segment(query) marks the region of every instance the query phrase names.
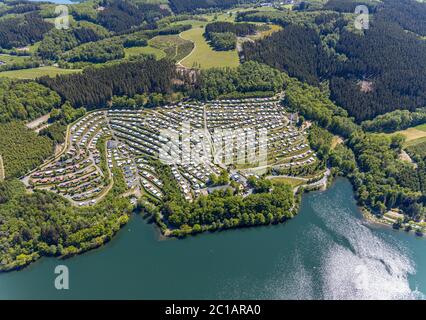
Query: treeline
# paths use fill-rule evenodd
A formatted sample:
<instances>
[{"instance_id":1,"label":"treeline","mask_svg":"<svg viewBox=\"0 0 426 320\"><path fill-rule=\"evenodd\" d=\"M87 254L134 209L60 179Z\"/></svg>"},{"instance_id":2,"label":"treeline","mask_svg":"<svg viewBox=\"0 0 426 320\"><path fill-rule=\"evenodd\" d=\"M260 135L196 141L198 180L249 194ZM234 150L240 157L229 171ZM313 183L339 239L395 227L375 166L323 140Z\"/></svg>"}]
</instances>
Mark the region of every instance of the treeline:
<instances>
[{"instance_id":1,"label":"treeline","mask_svg":"<svg viewBox=\"0 0 426 320\"><path fill-rule=\"evenodd\" d=\"M295 79L288 78L285 80L286 86L285 96L283 103L294 112L299 112L307 119L316 121L320 126L332 132L345 138L347 138L352 135L355 131L359 130L359 126L354 123L353 118L352 119L348 117L347 111L335 105L329 98L327 93L318 88L299 81Z\"/></svg>"},{"instance_id":2,"label":"treeline","mask_svg":"<svg viewBox=\"0 0 426 320\"><path fill-rule=\"evenodd\" d=\"M39 134L42 136L46 136L52 140L55 144L59 144L65 142L65 140L67 125L71 123L84 116L86 112L85 108L81 107L76 109L71 106L69 102L65 102L60 108L53 109L50 114L49 120L49 126L41 130Z\"/></svg>"},{"instance_id":3,"label":"treeline","mask_svg":"<svg viewBox=\"0 0 426 320\"><path fill-rule=\"evenodd\" d=\"M125 109L132 109L151 108L158 107L166 105L175 104L183 99L184 95L182 92L174 92L169 94L155 93L151 93L137 94L132 97L124 96L113 96L111 102L111 103L114 108Z\"/></svg>"},{"instance_id":4,"label":"treeline","mask_svg":"<svg viewBox=\"0 0 426 320\"><path fill-rule=\"evenodd\" d=\"M0 124L0 153L3 159L6 178L19 177L38 166L48 157L53 153L53 143L49 138L40 136L28 128L21 122L10 122L8 123Z\"/></svg>"},{"instance_id":5,"label":"treeline","mask_svg":"<svg viewBox=\"0 0 426 320\"><path fill-rule=\"evenodd\" d=\"M205 34L206 38L209 42L209 43L213 48L214 50L219 51L226 51L233 50L236 48L237 42L237 38L235 34L231 32L226 32L222 33L210 32L212 33Z\"/></svg>"},{"instance_id":6,"label":"treeline","mask_svg":"<svg viewBox=\"0 0 426 320\"><path fill-rule=\"evenodd\" d=\"M257 30L257 26L255 24L249 23L242 23L220 22L213 22L207 24L205 30L206 36L210 33L220 33L229 32L234 34L237 36L243 37L249 35L255 34Z\"/></svg>"},{"instance_id":7,"label":"treeline","mask_svg":"<svg viewBox=\"0 0 426 320\"><path fill-rule=\"evenodd\" d=\"M169 4L172 10L176 13L188 12L192 12L200 10L219 9L227 9L240 4L251 3L255 3L259 0L170 0Z\"/></svg>"},{"instance_id":8,"label":"treeline","mask_svg":"<svg viewBox=\"0 0 426 320\"><path fill-rule=\"evenodd\" d=\"M105 0L100 4L105 8L97 14L97 22L109 30L115 32L121 32L129 30L133 27L141 25L144 22L148 24L154 23L157 19L170 14L168 10L159 8L161 7L157 4L141 3L137 3L126 0Z\"/></svg>"},{"instance_id":9,"label":"treeline","mask_svg":"<svg viewBox=\"0 0 426 320\"><path fill-rule=\"evenodd\" d=\"M386 10L380 13L386 18L387 21L394 21L398 23L404 30L408 30L422 36L426 36L426 6L424 2L415 1L411 0L401 0L395 1L391 0L387 0L385 6Z\"/></svg>"},{"instance_id":10,"label":"treeline","mask_svg":"<svg viewBox=\"0 0 426 320\"><path fill-rule=\"evenodd\" d=\"M332 72L335 66L328 55L322 47L320 37L315 31L304 26L293 25L289 25L282 30L274 33L270 36L264 39L254 42L244 42L242 47L243 49L243 56L246 61L252 60L267 64L280 70L285 70L290 76L299 78L301 80L310 84L318 85L320 81L321 77Z\"/></svg>"},{"instance_id":11,"label":"treeline","mask_svg":"<svg viewBox=\"0 0 426 320\"><path fill-rule=\"evenodd\" d=\"M255 60L283 70L303 81L316 85L325 80L330 80L331 99L343 107L359 122L398 109L404 109L413 111L426 105L426 42L419 39L417 35L407 32L387 14L394 9L387 1L377 11L370 23L370 27L361 34L352 30L348 21L336 13L307 12L291 13L246 13L240 16L241 19L268 19L272 14L276 22L286 26L283 30L253 44L247 42L243 46L243 57L247 60ZM413 23L420 24L421 17L410 11L404 11L404 17ZM398 0L398 4L407 0ZM426 4L418 4L424 8Z\"/></svg>"},{"instance_id":12,"label":"treeline","mask_svg":"<svg viewBox=\"0 0 426 320\"><path fill-rule=\"evenodd\" d=\"M422 193L422 194L426 194L426 142L423 142L416 144L407 148L406 149L407 152L413 160L417 165L417 169L419 180L420 186Z\"/></svg>"},{"instance_id":13,"label":"treeline","mask_svg":"<svg viewBox=\"0 0 426 320\"><path fill-rule=\"evenodd\" d=\"M0 72L4 71L17 70L23 69L34 68L39 67L41 63L39 59L31 57L32 58L26 58L1 65L0 66Z\"/></svg>"},{"instance_id":14,"label":"treeline","mask_svg":"<svg viewBox=\"0 0 426 320\"><path fill-rule=\"evenodd\" d=\"M379 2L367 0L329 0L323 7L324 9L329 10L340 12L353 13L355 12L355 8L362 5L367 6L368 10L369 8L369 13L373 13L376 9L379 4Z\"/></svg>"},{"instance_id":15,"label":"treeline","mask_svg":"<svg viewBox=\"0 0 426 320\"><path fill-rule=\"evenodd\" d=\"M9 122L13 120L26 120L30 121L47 113L54 108L60 106L61 99L59 95L53 91L33 81L20 81L5 79L0 79L0 123Z\"/></svg>"},{"instance_id":16,"label":"treeline","mask_svg":"<svg viewBox=\"0 0 426 320\"><path fill-rule=\"evenodd\" d=\"M67 30L63 30L53 29L46 34L40 44L37 50L37 55L44 59L51 60L55 60L59 58L61 54L65 51L71 50L79 45L84 43L97 41L104 37L101 31L95 28L83 27L77 27Z\"/></svg>"},{"instance_id":17,"label":"treeline","mask_svg":"<svg viewBox=\"0 0 426 320\"><path fill-rule=\"evenodd\" d=\"M14 2L10 2L6 5L11 6L2 11L1 9L0 16L2 16L10 14L21 14L34 11L40 10L40 6L38 4L29 2L21 1L23 2L15 1Z\"/></svg>"},{"instance_id":18,"label":"treeline","mask_svg":"<svg viewBox=\"0 0 426 320\"><path fill-rule=\"evenodd\" d=\"M329 23L337 19L338 24L342 23L343 16L337 12L325 11L302 11L292 10L270 11L249 10L245 11L237 12L236 21L273 23L285 27L292 24L311 28L319 31L318 26L326 24L328 29L331 25Z\"/></svg>"},{"instance_id":19,"label":"treeline","mask_svg":"<svg viewBox=\"0 0 426 320\"><path fill-rule=\"evenodd\" d=\"M416 126L421 124L426 123L426 108L422 108L415 111L416 112L411 112L407 110L397 110L378 116L372 120L369 120L362 122L362 126L365 131L380 132L388 132L388 133L406 129L410 127Z\"/></svg>"},{"instance_id":20,"label":"treeline","mask_svg":"<svg viewBox=\"0 0 426 320\"><path fill-rule=\"evenodd\" d=\"M85 43L73 49L68 51L61 55L61 58L68 62L82 62L101 63L106 62L112 60L121 59L125 57L124 47L121 43L108 39L106 39L101 41Z\"/></svg>"},{"instance_id":21,"label":"treeline","mask_svg":"<svg viewBox=\"0 0 426 320\"><path fill-rule=\"evenodd\" d=\"M191 29L193 27L189 24L184 24L180 25L173 25L151 30L145 30L141 31L133 32L129 34L119 36L118 39L123 43L124 47L145 46L148 44L148 40L156 36L161 35L169 35L178 34L184 31Z\"/></svg>"},{"instance_id":22,"label":"treeline","mask_svg":"<svg viewBox=\"0 0 426 320\"><path fill-rule=\"evenodd\" d=\"M214 99L220 96L236 93L265 92L270 92L275 93L283 89L284 77L282 73L277 70L266 65L251 61L242 64L236 68L214 68L206 70L202 70L193 89L192 96L198 99Z\"/></svg>"},{"instance_id":23,"label":"treeline","mask_svg":"<svg viewBox=\"0 0 426 320\"><path fill-rule=\"evenodd\" d=\"M246 36L250 34L254 34L257 30L256 25L247 23L236 24L228 22L215 22L207 24L204 35L206 39L215 50L219 51L223 51L232 50L236 48L237 42L237 36Z\"/></svg>"},{"instance_id":24,"label":"treeline","mask_svg":"<svg viewBox=\"0 0 426 320\"><path fill-rule=\"evenodd\" d=\"M22 15L9 17L0 20L0 48L10 49L14 47L20 47L33 44L34 43L41 40L44 34L50 30L53 26L51 23L45 22L37 12L33 12Z\"/></svg>"},{"instance_id":25,"label":"treeline","mask_svg":"<svg viewBox=\"0 0 426 320\"><path fill-rule=\"evenodd\" d=\"M100 246L111 239L121 226L127 223L132 208L127 198L119 197L120 191L115 184L110 193L98 204L92 207L78 208L71 205L68 200L51 192L43 191L36 191L32 194L27 193L22 183L16 179L0 183L0 220L2 224L2 235L0 239L0 271L18 269L23 267L43 256L71 256Z\"/></svg>"},{"instance_id":26,"label":"treeline","mask_svg":"<svg viewBox=\"0 0 426 320\"><path fill-rule=\"evenodd\" d=\"M39 82L59 93L64 100L68 100L74 107L79 107L83 106L89 109L107 106L113 95L126 95L131 97L137 94L154 92L165 93L171 92L173 88L173 81L176 77L175 65L171 61L165 60L156 61L153 57L147 57L147 59L129 62L125 62L94 68L86 68L81 74L61 75L55 78L45 77L38 79Z\"/></svg>"}]
</instances>

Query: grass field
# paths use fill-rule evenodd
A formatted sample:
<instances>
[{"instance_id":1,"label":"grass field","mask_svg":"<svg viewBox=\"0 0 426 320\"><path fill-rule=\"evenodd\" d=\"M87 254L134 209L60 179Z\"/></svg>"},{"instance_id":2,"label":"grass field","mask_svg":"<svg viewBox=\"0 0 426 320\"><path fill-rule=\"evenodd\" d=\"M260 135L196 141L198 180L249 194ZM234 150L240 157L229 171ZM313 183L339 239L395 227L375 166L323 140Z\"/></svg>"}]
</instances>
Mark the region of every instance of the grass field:
<instances>
[{"instance_id":1,"label":"grass field","mask_svg":"<svg viewBox=\"0 0 426 320\"><path fill-rule=\"evenodd\" d=\"M426 143L426 136L412 140L409 141L404 144L405 147L415 146L422 143Z\"/></svg>"},{"instance_id":2,"label":"grass field","mask_svg":"<svg viewBox=\"0 0 426 320\"><path fill-rule=\"evenodd\" d=\"M192 41L195 46L194 50L186 57L182 61L181 59L181 64L185 66L190 68L195 65L202 69L206 69L214 67L235 67L239 65L239 58L238 54L236 50L228 51L214 51L209 45L206 41L203 35L204 31L204 27L195 27L191 29L183 32L180 35L183 39Z\"/></svg>"},{"instance_id":3,"label":"grass field","mask_svg":"<svg viewBox=\"0 0 426 320\"><path fill-rule=\"evenodd\" d=\"M166 53L167 58L179 61L189 55L193 49L194 45L192 41L186 40L182 38L178 35L160 35L162 36L157 36L153 38L148 42L150 46L161 50Z\"/></svg>"},{"instance_id":4,"label":"grass field","mask_svg":"<svg viewBox=\"0 0 426 320\"><path fill-rule=\"evenodd\" d=\"M17 70L0 72L0 78L3 77L18 79L34 79L43 76L55 76L59 74L68 74L72 73L81 72L81 69L61 69L56 67L50 66L46 66L44 67L33 68L27 69Z\"/></svg>"},{"instance_id":5,"label":"grass field","mask_svg":"<svg viewBox=\"0 0 426 320\"><path fill-rule=\"evenodd\" d=\"M404 146L406 147L418 144L419 143L426 141L426 124L424 124L404 130L393 133L394 134L401 134L405 136L406 140Z\"/></svg>"},{"instance_id":6,"label":"grass field","mask_svg":"<svg viewBox=\"0 0 426 320\"><path fill-rule=\"evenodd\" d=\"M28 57L26 56L19 56L4 54L0 54L0 61L2 61L6 63L7 64L11 64L15 63L22 62L28 59Z\"/></svg>"},{"instance_id":7,"label":"grass field","mask_svg":"<svg viewBox=\"0 0 426 320\"><path fill-rule=\"evenodd\" d=\"M253 8L236 8L218 13L204 14L199 16L208 20L208 22L196 20L188 20L176 22L175 24L192 24L192 29L183 32L179 35L184 39L194 42L195 48L190 54L180 61L183 66L190 67L196 66L202 69L206 69L214 67L235 67L239 65L239 58L237 50L227 51L214 51L208 44L203 35L207 23L214 21L222 21L235 22L235 17L237 12L241 12L249 10L253 10ZM256 36L257 38L266 36L273 32L277 31L282 27L271 25L271 29L260 33ZM276 9L269 7L261 7L255 9L262 11L276 11Z\"/></svg>"},{"instance_id":8,"label":"grass field","mask_svg":"<svg viewBox=\"0 0 426 320\"><path fill-rule=\"evenodd\" d=\"M236 8L224 11L217 13L205 14L202 16L212 21L223 21L234 22L237 12L242 12L255 10L258 11L278 11L278 10L272 7L249 7L245 8Z\"/></svg>"},{"instance_id":9,"label":"grass field","mask_svg":"<svg viewBox=\"0 0 426 320\"><path fill-rule=\"evenodd\" d=\"M282 30L282 27L278 25L273 24L269 24L271 25L268 25L270 29L269 30L261 31L254 35L250 36L248 36L250 39L255 40L263 38L271 35L273 33Z\"/></svg>"},{"instance_id":10,"label":"grass field","mask_svg":"<svg viewBox=\"0 0 426 320\"><path fill-rule=\"evenodd\" d=\"M27 48L29 48L29 52L31 53L35 53L38 49L41 43L41 41L39 41L37 42L32 45Z\"/></svg>"},{"instance_id":11,"label":"grass field","mask_svg":"<svg viewBox=\"0 0 426 320\"><path fill-rule=\"evenodd\" d=\"M142 54L151 54L155 55L156 59L160 59L165 57L166 53L162 50L151 46L146 46L144 47L137 47L125 48L125 57L127 58L131 56Z\"/></svg>"},{"instance_id":12,"label":"grass field","mask_svg":"<svg viewBox=\"0 0 426 320\"><path fill-rule=\"evenodd\" d=\"M270 179L273 184L276 183L285 183L291 185L293 188L301 185L305 183L305 181L299 179L295 179L282 177L278 177L276 178L272 178Z\"/></svg>"}]
</instances>

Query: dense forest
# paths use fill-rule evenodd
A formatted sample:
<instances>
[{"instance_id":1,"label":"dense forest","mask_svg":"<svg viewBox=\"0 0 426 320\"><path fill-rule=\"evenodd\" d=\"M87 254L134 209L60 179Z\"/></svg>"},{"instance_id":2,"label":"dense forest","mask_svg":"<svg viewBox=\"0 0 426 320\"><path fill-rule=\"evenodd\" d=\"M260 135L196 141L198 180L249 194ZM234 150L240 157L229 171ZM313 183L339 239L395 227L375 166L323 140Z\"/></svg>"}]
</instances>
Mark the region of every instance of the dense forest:
<instances>
[{"instance_id":1,"label":"dense forest","mask_svg":"<svg viewBox=\"0 0 426 320\"><path fill-rule=\"evenodd\" d=\"M232 188L220 191L216 191L207 196L202 196L192 203L185 201L173 176L170 167L157 162L153 164L160 173L160 178L164 183L165 199L159 207L154 207L141 202L143 211L154 216L164 232L168 228L172 229L172 234L176 236L182 236L193 233L197 233L209 230L227 229L245 226L262 225L281 222L294 216L295 201L292 189L289 185L275 185L272 189L262 190L244 198L240 195L235 194ZM160 214L164 216L166 223L160 218Z\"/></svg>"},{"instance_id":2,"label":"dense forest","mask_svg":"<svg viewBox=\"0 0 426 320\"><path fill-rule=\"evenodd\" d=\"M330 84L333 99L339 104L343 106L359 120L371 119L375 116L397 109L407 109L413 111L417 108L426 106L426 43L415 36L407 33L400 27L382 18L377 14L372 26L366 31L363 37L346 31L342 33L335 49L351 59L345 63L343 71L346 76L332 78ZM367 88L360 87L359 80L365 81Z\"/></svg>"},{"instance_id":3,"label":"dense forest","mask_svg":"<svg viewBox=\"0 0 426 320\"><path fill-rule=\"evenodd\" d=\"M202 71L192 92L192 96L199 99L214 99L228 94L237 93L246 93L269 92L273 94L282 90L284 83L284 76L277 70L265 65L251 61L243 64L234 69L228 68L214 68Z\"/></svg>"},{"instance_id":4,"label":"dense forest","mask_svg":"<svg viewBox=\"0 0 426 320\"><path fill-rule=\"evenodd\" d=\"M15 81L7 79L0 79L0 123L8 122L12 120L32 120L47 113L54 108L60 106L61 99L59 95L53 91L33 81L28 81L24 82L20 81Z\"/></svg>"},{"instance_id":5,"label":"dense forest","mask_svg":"<svg viewBox=\"0 0 426 320\"><path fill-rule=\"evenodd\" d=\"M361 34L352 30L347 20L335 13L327 16L315 16L310 12L261 14L249 13L240 14L238 19L250 21L265 21L269 19L286 26L283 30L255 43L245 43L243 47L243 57L247 60L255 60L283 70L303 81L316 85L325 80L330 80L331 98L345 109L359 122L398 109L406 109L412 111L426 105L426 42L414 34L405 32L405 27L415 30L419 33L426 18L423 4L419 4L423 10L403 10L408 0L399 0L395 2L386 2L378 8L370 27ZM391 13L401 6L400 14L403 18L395 20ZM404 26L399 20L411 21L411 26Z\"/></svg>"},{"instance_id":6,"label":"dense forest","mask_svg":"<svg viewBox=\"0 0 426 320\"><path fill-rule=\"evenodd\" d=\"M44 159L45 159L51 155L53 151L53 143L49 138L40 136L33 131L25 127L23 123L19 122L8 122L10 123L0 124L0 153L2 156L4 164L5 174L7 178L14 177L20 177L42 163Z\"/></svg>"},{"instance_id":7,"label":"dense forest","mask_svg":"<svg viewBox=\"0 0 426 320\"><path fill-rule=\"evenodd\" d=\"M124 50L124 46L120 43L107 39L102 41L92 42L86 43L79 46L62 54L61 58L69 62L84 62L101 63L106 62L112 60L120 59L124 58L125 54Z\"/></svg>"},{"instance_id":8,"label":"dense forest","mask_svg":"<svg viewBox=\"0 0 426 320\"><path fill-rule=\"evenodd\" d=\"M67 125L75 121L83 116L86 112L85 108L81 107L81 108L76 109L71 106L69 102L65 102L60 108L54 109L51 111L49 119L49 126L41 130L39 134L42 136L46 136L52 140L56 144L60 144L65 142L66 131Z\"/></svg>"},{"instance_id":9,"label":"dense forest","mask_svg":"<svg viewBox=\"0 0 426 320\"><path fill-rule=\"evenodd\" d=\"M151 25L157 19L169 14L169 11L165 9L161 9L159 5L146 3L137 3L125 0L105 0L100 4L104 9L98 12L97 22L109 30L115 32L122 32L130 29L135 26L139 26L143 22Z\"/></svg>"},{"instance_id":10,"label":"dense forest","mask_svg":"<svg viewBox=\"0 0 426 320\"><path fill-rule=\"evenodd\" d=\"M40 15L36 12L32 12L23 15L6 17L0 20L0 48L10 49L13 47L20 47L32 44L42 39L43 35L53 27L53 24L44 21Z\"/></svg>"},{"instance_id":11,"label":"dense forest","mask_svg":"<svg viewBox=\"0 0 426 320\"><path fill-rule=\"evenodd\" d=\"M64 100L68 100L75 107L79 107L83 106L89 109L107 106L113 95L123 95L132 96L139 93L152 92L166 93L172 91L173 87L173 80L176 76L175 66L171 61L165 60L156 61L153 57L149 57L142 60L131 62L124 62L102 67L92 68L86 68L83 73L79 74L65 75L57 76L56 78L42 77L38 81L60 94Z\"/></svg>"},{"instance_id":12,"label":"dense forest","mask_svg":"<svg viewBox=\"0 0 426 320\"><path fill-rule=\"evenodd\" d=\"M117 196L123 192L124 181L118 181L103 201L93 207L79 208L74 207L64 198L51 192L37 191L31 194L27 193L22 183L17 180L10 180L0 183L0 219L2 226L2 235L0 239L0 271L15 269L23 267L42 256L69 256L95 248L110 240L113 236L127 221L132 208L128 199Z\"/></svg>"},{"instance_id":13,"label":"dense forest","mask_svg":"<svg viewBox=\"0 0 426 320\"><path fill-rule=\"evenodd\" d=\"M381 15L388 21L394 21L398 23L404 30L408 30L422 36L426 36L426 6L422 3L417 1L405 0L401 0L397 1L387 0L386 3L386 9L381 12Z\"/></svg>"},{"instance_id":14,"label":"dense forest","mask_svg":"<svg viewBox=\"0 0 426 320\"><path fill-rule=\"evenodd\" d=\"M237 38L235 34L231 32L227 32L219 33L215 32L211 32L207 34L206 33L206 38L209 42L213 49L217 51L224 51L233 50L236 48L237 42Z\"/></svg>"},{"instance_id":15,"label":"dense forest","mask_svg":"<svg viewBox=\"0 0 426 320\"><path fill-rule=\"evenodd\" d=\"M321 76L329 70L332 66L331 60L321 45L321 41L319 35L313 30L306 27L295 25L289 25L281 31L272 34L271 36L259 41L243 43L243 56L246 61L253 60L267 64L277 69L285 71L291 76L297 77L303 81L318 85Z\"/></svg>"},{"instance_id":16,"label":"dense forest","mask_svg":"<svg viewBox=\"0 0 426 320\"><path fill-rule=\"evenodd\" d=\"M364 130L368 131L377 132L387 132L389 133L397 131L402 130L422 124L426 122L426 108L416 110L415 112L410 112L407 110L397 110L378 116L372 120L368 120L361 123Z\"/></svg>"},{"instance_id":17,"label":"dense forest","mask_svg":"<svg viewBox=\"0 0 426 320\"><path fill-rule=\"evenodd\" d=\"M259 0L170 0L169 2L170 6L174 12L178 13L187 12L191 12L196 11L202 9L202 10L213 9L227 9L239 4L251 3L255 3Z\"/></svg>"},{"instance_id":18,"label":"dense forest","mask_svg":"<svg viewBox=\"0 0 426 320\"><path fill-rule=\"evenodd\" d=\"M84 43L98 41L106 35L101 29L92 27L78 27L65 30L53 29L46 34L37 49L37 53L41 58L50 60L54 60L58 59L63 52L70 50L75 47L79 45Z\"/></svg>"},{"instance_id":19,"label":"dense forest","mask_svg":"<svg viewBox=\"0 0 426 320\"><path fill-rule=\"evenodd\" d=\"M355 9L357 6L364 5L368 7L370 13L374 13L376 9L379 4L379 2L378 1L362 0L357 1L355 0L330 0L326 2L322 9L329 10L340 12L352 13L355 12Z\"/></svg>"},{"instance_id":20,"label":"dense forest","mask_svg":"<svg viewBox=\"0 0 426 320\"><path fill-rule=\"evenodd\" d=\"M400 160L399 157L404 139L401 135L388 136L366 133L349 118L344 115L345 111L338 107L328 98L326 93L315 87L291 78L286 81L287 89L284 103L293 110L299 112L307 119L314 120L322 127L347 139L347 147L343 146L334 151L329 148L322 148L322 156L329 159L329 164L337 167L342 173L350 178L354 186L359 203L370 208L380 215L387 210L398 208L410 217L418 221L424 217L426 201L424 196L425 166L416 167L409 163Z\"/></svg>"},{"instance_id":21,"label":"dense forest","mask_svg":"<svg viewBox=\"0 0 426 320\"><path fill-rule=\"evenodd\" d=\"M236 36L243 37L248 35L255 34L257 30L258 29L256 25L251 23L237 23L225 22L221 22L217 21L219 22L214 22L206 24L205 32L206 34L213 33L220 33L229 32L235 34Z\"/></svg>"},{"instance_id":22,"label":"dense forest","mask_svg":"<svg viewBox=\"0 0 426 320\"><path fill-rule=\"evenodd\" d=\"M0 10L0 16L2 16L10 14L20 14L40 10L40 6L36 3L34 3L23 1L12 1L7 3L10 7L8 7L4 8L6 9Z\"/></svg>"}]
</instances>

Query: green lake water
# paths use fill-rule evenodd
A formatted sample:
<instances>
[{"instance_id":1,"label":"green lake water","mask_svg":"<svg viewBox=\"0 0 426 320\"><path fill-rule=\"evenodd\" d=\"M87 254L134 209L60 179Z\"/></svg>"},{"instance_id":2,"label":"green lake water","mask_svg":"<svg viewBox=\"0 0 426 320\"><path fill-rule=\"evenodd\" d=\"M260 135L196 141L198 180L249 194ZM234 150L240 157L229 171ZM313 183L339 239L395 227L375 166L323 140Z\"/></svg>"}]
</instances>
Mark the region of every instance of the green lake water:
<instances>
[{"instance_id":1,"label":"green lake water","mask_svg":"<svg viewBox=\"0 0 426 320\"><path fill-rule=\"evenodd\" d=\"M0 299L47 299L51 298L58 299L223 299L375 299L423 299L426 292L426 240L388 228L370 225L364 221L356 205L350 183L343 179L338 179L328 191L305 194L297 217L282 225L203 234L181 240L160 240L154 226L148 224L139 216L134 216L112 241L101 248L67 260L44 258L21 271L0 274ZM54 286L54 269L59 263L69 267L69 290L57 291Z\"/></svg>"}]
</instances>

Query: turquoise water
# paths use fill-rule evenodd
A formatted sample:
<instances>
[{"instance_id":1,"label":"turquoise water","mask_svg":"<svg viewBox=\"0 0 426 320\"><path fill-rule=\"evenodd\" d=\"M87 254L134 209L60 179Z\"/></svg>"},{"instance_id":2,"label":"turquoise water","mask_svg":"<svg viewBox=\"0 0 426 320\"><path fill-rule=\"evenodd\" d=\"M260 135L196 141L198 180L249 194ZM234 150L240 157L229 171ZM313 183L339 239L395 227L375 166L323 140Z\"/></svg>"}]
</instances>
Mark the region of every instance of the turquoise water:
<instances>
[{"instance_id":1,"label":"turquoise water","mask_svg":"<svg viewBox=\"0 0 426 320\"><path fill-rule=\"evenodd\" d=\"M423 298L426 291L426 243L423 239L387 228L367 225L362 218L353 198L352 188L348 180L340 179L328 190L304 195L299 215L288 223L275 226L236 230L200 235L182 240L159 240L156 229L138 216L134 216L113 241L102 248L67 260L44 258L22 271L0 274L0 299L29 298L44 299L48 298L67 299L71 298L186 299L340 299L362 298L405 299ZM59 263L68 266L70 274L70 288L67 292L54 289L54 269Z\"/></svg>"}]
</instances>

